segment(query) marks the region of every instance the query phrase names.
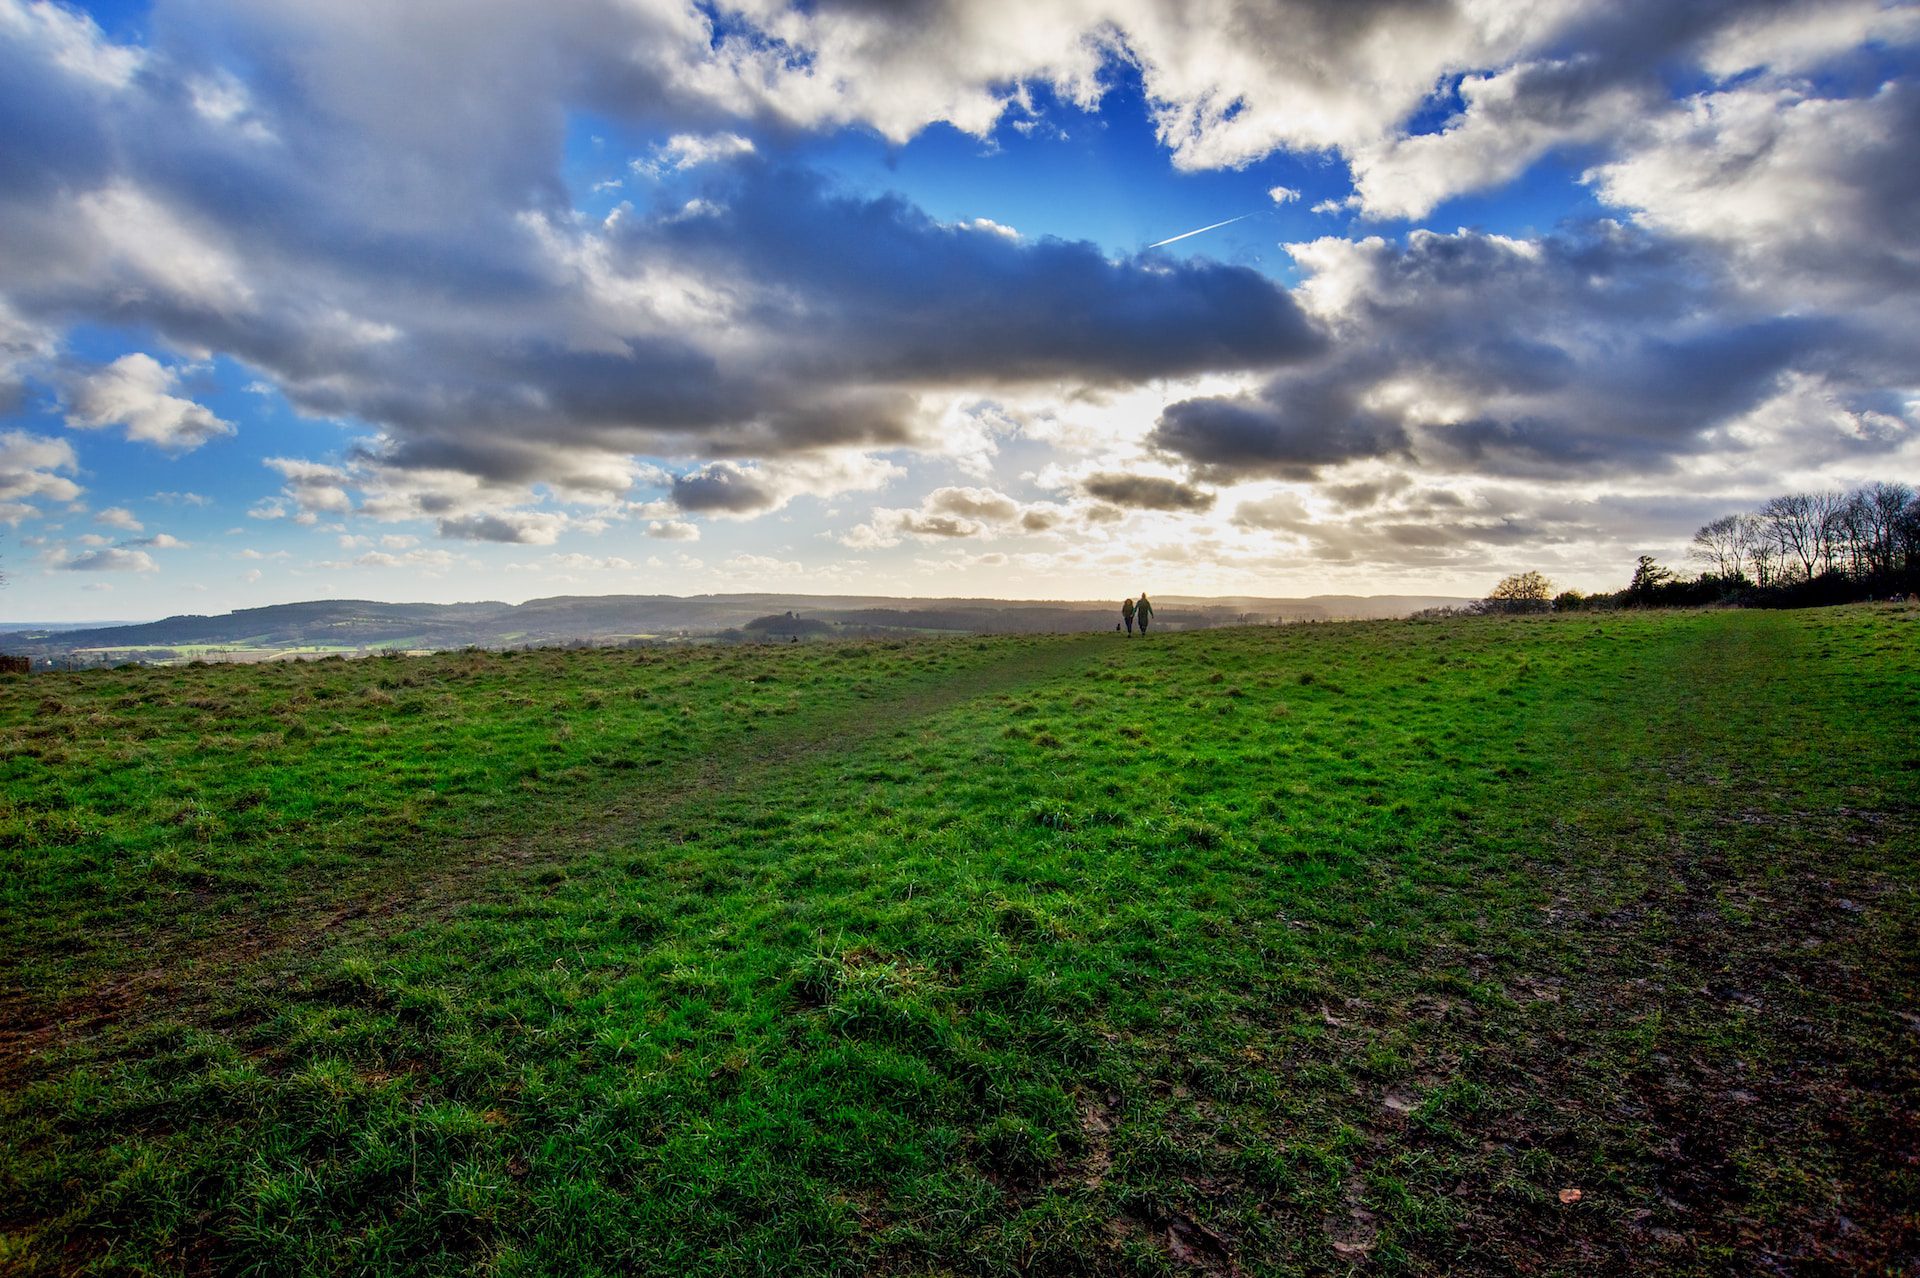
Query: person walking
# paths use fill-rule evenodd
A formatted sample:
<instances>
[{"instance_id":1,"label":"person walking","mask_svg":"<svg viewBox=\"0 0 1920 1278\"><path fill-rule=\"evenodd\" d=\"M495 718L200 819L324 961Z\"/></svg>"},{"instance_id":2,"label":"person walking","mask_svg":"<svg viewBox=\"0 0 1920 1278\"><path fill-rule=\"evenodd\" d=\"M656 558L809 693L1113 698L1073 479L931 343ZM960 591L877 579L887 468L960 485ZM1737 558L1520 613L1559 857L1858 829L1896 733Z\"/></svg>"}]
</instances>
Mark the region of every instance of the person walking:
<instances>
[{"instance_id":1,"label":"person walking","mask_svg":"<svg viewBox=\"0 0 1920 1278\"><path fill-rule=\"evenodd\" d=\"M1134 606L1134 618L1139 627L1140 632L1144 637L1153 613L1153 607L1144 591Z\"/></svg>"},{"instance_id":2,"label":"person walking","mask_svg":"<svg viewBox=\"0 0 1920 1278\"><path fill-rule=\"evenodd\" d=\"M1127 598L1121 606L1121 614L1128 638L1132 636L1136 614L1136 606L1132 598Z\"/></svg>"}]
</instances>

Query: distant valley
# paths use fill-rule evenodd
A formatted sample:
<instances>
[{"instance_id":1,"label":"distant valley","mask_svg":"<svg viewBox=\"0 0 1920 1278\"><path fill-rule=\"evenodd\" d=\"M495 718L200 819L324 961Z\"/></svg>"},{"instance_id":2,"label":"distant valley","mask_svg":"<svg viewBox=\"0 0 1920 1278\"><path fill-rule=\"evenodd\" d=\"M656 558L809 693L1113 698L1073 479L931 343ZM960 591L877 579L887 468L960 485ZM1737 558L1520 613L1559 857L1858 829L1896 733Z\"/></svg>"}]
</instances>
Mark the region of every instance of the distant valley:
<instances>
[{"instance_id":1,"label":"distant valley","mask_svg":"<svg viewBox=\"0 0 1920 1278\"><path fill-rule=\"evenodd\" d=\"M967 633L1006 634L1109 629L1118 623L1118 602L908 598L866 596L747 593L679 597L663 595L559 596L512 604L492 601L450 604L326 600L82 628L48 626L0 628L0 653L26 656L43 665L274 659L282 657L448 649L698 642L796 642L838 637ZM1157 625L1167 630L1395 617L1464 600L1434 596L1195 597L1167 595L1157 598Z\"/></svg>"}]
</instances>

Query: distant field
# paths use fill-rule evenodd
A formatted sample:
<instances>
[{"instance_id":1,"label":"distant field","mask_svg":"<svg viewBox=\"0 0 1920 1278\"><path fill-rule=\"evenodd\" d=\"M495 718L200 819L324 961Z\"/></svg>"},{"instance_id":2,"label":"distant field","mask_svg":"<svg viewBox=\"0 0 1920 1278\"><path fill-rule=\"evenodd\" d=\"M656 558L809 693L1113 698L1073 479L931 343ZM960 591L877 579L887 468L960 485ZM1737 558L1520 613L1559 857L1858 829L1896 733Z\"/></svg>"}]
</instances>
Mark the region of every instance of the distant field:
<instances>
[{"instance_id":1,"label":"distant field","mask_svg":"<svg viewBox=\"0 0 1920 1278\"><path fill-rule=\"evenodd\" d=\"M491 1273L1909 1273L1920 1255L1920 608L1860 608L1794 613L1728 612L1367 623L1173 633L433 656L0 677L0 1272Z\"/></svg>"}]
</instances>

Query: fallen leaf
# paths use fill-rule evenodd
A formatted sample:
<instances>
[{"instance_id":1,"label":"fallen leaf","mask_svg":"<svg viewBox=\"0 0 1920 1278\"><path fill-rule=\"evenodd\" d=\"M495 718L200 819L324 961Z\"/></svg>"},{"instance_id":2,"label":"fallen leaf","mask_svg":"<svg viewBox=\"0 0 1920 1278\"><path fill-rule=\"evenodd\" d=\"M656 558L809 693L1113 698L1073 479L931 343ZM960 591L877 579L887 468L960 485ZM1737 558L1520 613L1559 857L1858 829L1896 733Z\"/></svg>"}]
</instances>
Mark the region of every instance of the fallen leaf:
<instances>
[{"instance_id":1,"label":"fallen leaf","mask_svg":"<svg viewBox=\"0 0 1920 1278\"><path fill-rule=\"evenodd\" d=\"M1579 1202L1583 1196L1582 1191L1577 1188L1563 1188L1559 1193L1559 1200L1564 1204L1571 1204Z\"/></svg>"}]
</instances>

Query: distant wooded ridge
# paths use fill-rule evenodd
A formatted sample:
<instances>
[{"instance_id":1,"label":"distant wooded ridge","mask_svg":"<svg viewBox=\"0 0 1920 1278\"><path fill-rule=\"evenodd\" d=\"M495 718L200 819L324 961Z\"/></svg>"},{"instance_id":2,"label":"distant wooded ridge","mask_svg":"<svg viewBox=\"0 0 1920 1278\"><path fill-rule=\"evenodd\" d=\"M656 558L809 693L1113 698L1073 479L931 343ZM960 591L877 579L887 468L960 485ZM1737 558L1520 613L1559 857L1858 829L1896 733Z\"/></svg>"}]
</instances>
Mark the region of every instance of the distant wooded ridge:
<instances>
[{"instance_id":1,"label":"distant wooded ridge","mask_svg":"<svg viewBox=\"0 0 1920 1278\"><path fill-rule=\"evenodd\" d=\"M166 659L158 650L236 649L245 651L425 649L619 643L724 638L755 642L776 638L931 633L1027 633L1111 628L1118 620L1119 601L1017 601L986 599L744 593L680 597L663 595L563 596L510 604L494 601L448 604L326 600L245 609L218 615L179 615L152 622L83 628L17 628L0 631L0 650L40 658L112 650L133 659ZM1323 595L1301 598L1165 596L1156 597L1156 625L1168 630L1237 624L1393 618L1466 601L1453 597Z\"/></svg>"}]
</instances>

